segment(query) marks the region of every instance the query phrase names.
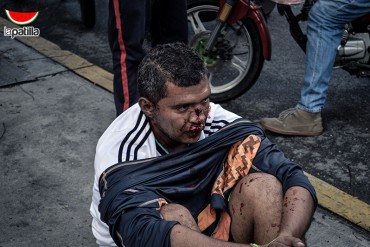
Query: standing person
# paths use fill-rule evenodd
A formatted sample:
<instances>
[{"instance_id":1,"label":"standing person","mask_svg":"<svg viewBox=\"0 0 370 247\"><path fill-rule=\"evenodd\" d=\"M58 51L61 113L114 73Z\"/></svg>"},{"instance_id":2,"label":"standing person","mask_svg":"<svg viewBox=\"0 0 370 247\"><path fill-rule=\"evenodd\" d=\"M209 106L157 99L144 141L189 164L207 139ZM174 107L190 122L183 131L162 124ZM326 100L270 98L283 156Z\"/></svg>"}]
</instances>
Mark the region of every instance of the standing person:
<instances>
[{"instance_id":1,"label":"standing person","mask_svg":"<svg viewBox=\"0 0 370 247\"><path fill-rule=\"evenodd\" d=\"M92 202L90 210L93 217L92 229L98 244L102 246L189 246L255 246L271 243L267 246L305 246L302 240L311 222L317 202L315 191L300 167L286 158L276 145L269 141L260 127L209 101L210 89L205 66L199 56L187 45L180 43L158 45L143 59L138 72L138 86L141 97L138 102L116 118L104 133L97 144L95 160L95 177Z\"/></svg>"},{"instance_id":2,"label":"standing person","mask_svg":"<svg viewBox=\"0 0 370 247\"><path fill-rule=\"evenodd\" d=\"M117 116L137 102L139 95L137 89L137 68L146 53L143 47L143 43L146 36L150 32L153 46L159 44L178 41L187 43L188 33L187 19L186 0L109 0L109 6L108 35L110 45L112 52L114 79L114 98Z\"/></svg>"},{"instance_id":3,"label":"standing person","mask_svg":"<svg viewBox=\"0 0 370 247\"><path fill-rule=\"evenodd\" d=\"M278 118L261 118L261 125L269 131L284 135L315 136L322 134L323 128L321 113L327 98L327 91L331 77L336 55L336 50L340 43L341 35L345 24L358 18L370 12L370 0L318 0L313 6L309 13L307 25L307 36L308 40L306 48L306 62L304 78L301 93L300 99L296 107L284 111L279 114Z\"/></svg>"}]
</instances>

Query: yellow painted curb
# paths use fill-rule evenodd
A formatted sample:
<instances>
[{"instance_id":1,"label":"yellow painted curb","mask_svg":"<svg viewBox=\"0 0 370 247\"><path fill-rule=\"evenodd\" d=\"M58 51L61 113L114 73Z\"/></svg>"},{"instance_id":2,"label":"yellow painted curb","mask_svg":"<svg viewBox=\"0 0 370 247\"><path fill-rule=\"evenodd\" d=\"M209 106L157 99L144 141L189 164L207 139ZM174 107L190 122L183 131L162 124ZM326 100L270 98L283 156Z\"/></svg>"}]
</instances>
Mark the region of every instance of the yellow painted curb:
<instances>
[{"instance_id":1,"label":"yellow painted curb","mask_svg":"<svg viewBox=\"0 0 370 247\"><path fill-rule=\"evenodd\" d=\"M81 76L95 84L111 92L113 92L113 74L112 74L101 68L97 66L91 66L93 67L89 67L77 69L74 72Z\"/></svg>"},{"instance_id":2,"label":"yellow painted curb","mask_svg":"<svg viewBox=\"0 0 370 247\"><path fill-rule=\"evenodd\" d=\"M113 75L99 67L92 64L86 60L68 51L62 49L55 44L41 37L35 37L31 38L27 37L17 37L16 39L28 46L29 46L71 70L82 77L103 88L113 93ZM364 202L348 194L325 182L307 173L306 175L315 188L320 206L327 209L336 214L365 229L370 232L370 206ZM19 27L0 17L0 25L2 29L6 26L9 27Z\"/></svg>"},{"instance_id":3,"label":"yellow painted curb","mask_svg":"<svg viewBox=\"0 0 370 247\"><path fill-rule=\"evenodd\" d=\"M369 231L370 231L370 205L350 195L327 183L307 173L306 174L316 191L319 203L319 205L339 215L357 225Z\"/></svg>"}]
</instances>

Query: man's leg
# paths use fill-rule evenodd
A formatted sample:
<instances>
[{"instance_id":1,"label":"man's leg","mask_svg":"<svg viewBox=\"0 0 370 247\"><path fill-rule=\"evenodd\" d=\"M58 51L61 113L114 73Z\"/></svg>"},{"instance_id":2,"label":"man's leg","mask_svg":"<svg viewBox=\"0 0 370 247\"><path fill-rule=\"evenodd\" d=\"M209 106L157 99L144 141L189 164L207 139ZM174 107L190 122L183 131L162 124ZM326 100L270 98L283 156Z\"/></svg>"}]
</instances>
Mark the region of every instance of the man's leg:
<instances>
[{"instance_id":1,"label":"man's leg","mask_svg":"<svg viewBox=\"0 0 370 247\"><path fill-rule=\"evenodd\" d=\"M188 2L185 0L156 0L153 5L153 10L152 12L153 16L151 24L152 37L152 41L154 46L158 44L177 42L182 42L187 44L188 40L188 25L186 3Z\"/></svg>"},{"instance_id":2,"label":"man's leg","mask_svg":"<svg viewBox=\"0 0 370 247\"><path fill-rule=\"evenodd\" d=\"M164 220L171 221L177 221L182 225L191 229L195 231L200 232L200 230L196 222L190 212L187 208L179 204L168 204L163 206L162 205L160 212Z\"/></svg>"},{"instance_id":3,"label":"man's leg","mask_svg":"<svg viewBox=\"0 0 370 247\"><path fill-rule=\"evenodd\" d=\"M320 0L315 3L310 12L307 24L307 37L305 74L301 91L301 98L296 108L289 109L281 113L278 118L265 118L261 119L261 125L266 129L279 134L288 135L316 136L321 134L323 130L321 115L321 111L326 101L327 95L327 91L331 77L336 55L336 50L340 42L340 38L345 24L369 12L370 10L370 1L366 0L350 1L352 0Z\"/></svg>"},{"instance_id":4,"label":"man's leg","mask_svg":"<svg viewBox=\"0 0 370 247\"><path fill-rule=\"evenodd\" d=\"M114 76L114 97L117 116L129 107L137 102L139 96L137 88L137 69L139 64L145 55L142 45L150 20L149 14L151 10L150 1L144 0L137 0L133 1L127 0L111 0L109 12L110 16L109 26L110 34L110 41L112 53Z\"/></svg>"},{"instance_id":5,"label":"man's leg","mask_svg":"<svg viewBox=\"0 0 370 247\"><path fill-rule=\"evenodd\" d=\"M171 221L178 221L180 224L175 225L171 230L170 240L171 242L171 246L182 247L206 246L219 247L245 247L245 244L240 244L222 241L205 235L201 233L194 219L188 209L178 204L167 204L169 205L162 206L160 212L164 220Z\"/></svg>"},{"instance_id":6,"label":"man's leg","mask_svg":"<svg viewBox=\"0 0 370 247\"><path fill-rule=\"evenodd\" d=\"M342 32L345 24L369 12L370 10L370 2L366 0L353 1L349 0L340 0L334 1L324 0L320 0L314 4L309 14L307 30L307 35L308 39L305 72L303 86L301 92L301 98L297 108L310 112L316 113L321 111L326 101L327 95L327 91L331 77L337 49L339 45Z\"/></svg>"},{"instance_id":7,"label":"man's leg","mask_svg":"<svg viewBox=\"0 0 370 247\"><path fill-rule=\"evenodd\" d=\"M283 195L281 183L273 176L265 173L254 173L246 176L238 182L233 191L229 203L229 208L232 220L231 229L232 236L236 242L243 243L249 243L254 242L260 244L266 244L276 238L280 228L283 203Z\"/></svg>"}]
</instances>

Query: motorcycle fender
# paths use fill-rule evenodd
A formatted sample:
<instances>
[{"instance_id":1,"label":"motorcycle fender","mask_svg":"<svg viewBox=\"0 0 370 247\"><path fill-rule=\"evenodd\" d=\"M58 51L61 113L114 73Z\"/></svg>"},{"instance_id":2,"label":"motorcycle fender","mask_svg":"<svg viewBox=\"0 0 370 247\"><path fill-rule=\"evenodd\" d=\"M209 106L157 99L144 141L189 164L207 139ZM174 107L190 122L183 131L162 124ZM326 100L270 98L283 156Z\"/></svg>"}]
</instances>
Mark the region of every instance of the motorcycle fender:
<instances>
[{"instance_id":1,"label":"motorcycle fender","mask_svg":"<svg viewBox=\"0 0 370 247\"><path fill-rule=\"evenodd\" d=\"M242 19L246 16L253 21L257 28L262 43L263 55L264 59L269 60L271 59L271 39L270 35L265 18L264 17L261 10L260 11L261 6L256 5L256 4L249 0L241 0L236 2L236 7L235 5L227 20L227 24L232 24ZM220 11L223 5L225 4L226 0L220 0L220 7L221 5Z\"/></svg>"}]
</instances>

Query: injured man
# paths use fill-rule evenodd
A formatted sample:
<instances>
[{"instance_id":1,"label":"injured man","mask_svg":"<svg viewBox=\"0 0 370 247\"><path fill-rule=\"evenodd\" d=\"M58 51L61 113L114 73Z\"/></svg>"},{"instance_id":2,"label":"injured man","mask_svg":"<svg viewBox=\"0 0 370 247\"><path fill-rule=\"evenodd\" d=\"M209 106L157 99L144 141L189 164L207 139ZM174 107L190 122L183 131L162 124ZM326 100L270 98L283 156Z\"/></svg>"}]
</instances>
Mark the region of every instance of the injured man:
<instances>
[{"instance_id":1,"label":"injured man","mask_svg":"<svg viewBox=\"0 0 370 247\"><path fill-rule=\"evenodd\" d=\"M269 140L260 126L227 110L210 101L211 90L207 78L207 70L202 60L191 48L180 42L155 46L139 65L138 77L139 101L115 119L100 138L96 147L95 164L95 177L92 200L90 211L93 217L92 230L98 246L124 246L128 247L153 246L195 247L200 246L224 247L233 246L305 246L304 236L310 226L317 203L316 193L300 166L286 158L276 145Z\"/></svg>"}]
</instances>

